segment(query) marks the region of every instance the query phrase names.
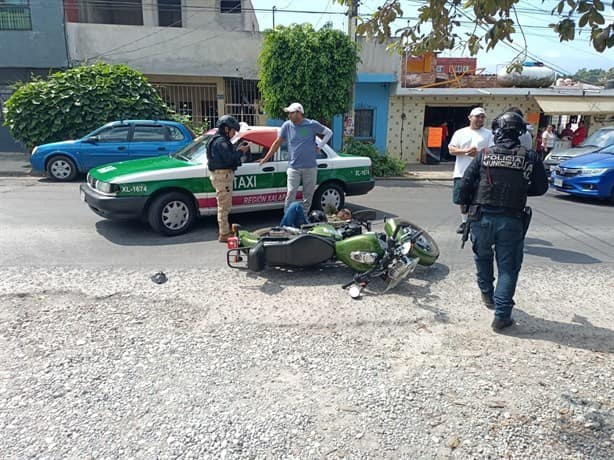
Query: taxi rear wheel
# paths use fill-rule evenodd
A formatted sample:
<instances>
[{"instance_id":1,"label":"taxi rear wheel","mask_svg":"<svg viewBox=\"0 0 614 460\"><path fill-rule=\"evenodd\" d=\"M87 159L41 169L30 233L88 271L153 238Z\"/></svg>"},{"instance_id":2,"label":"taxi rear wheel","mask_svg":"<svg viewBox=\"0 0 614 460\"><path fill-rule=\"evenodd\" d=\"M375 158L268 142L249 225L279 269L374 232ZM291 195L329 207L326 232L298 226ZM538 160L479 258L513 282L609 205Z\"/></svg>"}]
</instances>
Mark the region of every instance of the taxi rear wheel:
<instances>
[{"instance_id":1,"label":"taxi rear wheel","mask_svg":"<svg viewBox=\"0 0 614 460\"><path fill-rule=\"evenodd\" d=\"M312 209L327 211L326 207L334 207L337 211L344 207L345 199L345 194L340 185L330 182L331 183L326 183L319 186L315 193L312 205Z\"/></svg>"},{"instance_id":2,"label":"taxi rear wheel","mask_svg":"<svg viewBox=\"0 0 614 460\"><path fill-rule=\"evenodd\" d=\"M50 159L47 165L47 173L50 179L61 182L66 182L71 181L77 176L77 170L74 161L65 155L56 155Z\"/></svg>"},{"instance_id":3,"label":"taxi rear wheel","mask_svg":"<svg viewBox=\"0 0 614 460\"><path fill-rule=\"evenodd\" d=\"M173 236L185 233L191 228L196 216L196 210L192 198L180 192L171 192L158 196L151 204L148 211L148 222L152 229L158 233L168 236Z\"/></svg>"}]
</instances>

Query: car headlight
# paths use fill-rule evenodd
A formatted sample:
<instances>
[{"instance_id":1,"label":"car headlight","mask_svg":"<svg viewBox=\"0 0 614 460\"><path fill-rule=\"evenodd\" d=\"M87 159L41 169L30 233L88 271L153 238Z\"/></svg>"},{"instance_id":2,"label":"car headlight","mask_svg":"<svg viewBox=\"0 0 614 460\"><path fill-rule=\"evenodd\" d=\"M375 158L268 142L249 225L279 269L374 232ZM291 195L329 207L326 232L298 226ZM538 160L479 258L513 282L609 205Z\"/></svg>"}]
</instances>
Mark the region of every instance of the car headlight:
<instances>
[{"instance_id":1,"label":"car headlight","mask_svg":"<svg viewBox=\"0 0 614 460\"><path fill-rule=\"evenodd\" d=\"M38 148L38 146L34 147L34 148L31 153L31 157L32 156L37 152Z\"/></svg>"},{"instance_id":2,"label":"car headlight","mask_svg":"<svg viewBox=\"0 0 614 460\"><path fill-rule=\"evenodd\" d=\"M96 188L103 193L105 193L109 194L117 192L118 188L119 187L115 184L110 183L101 181L97 181L96 184Z\"/></svg>"},{"instance_id":3,"label":"car headlight","mask_svg":"<svg viewBox=\"0 0 614 460\"><path fill-rule=\"evenodd\" d=\"M582 168L581 171L581 175L586 176L596 176L601 175L608 171L608 168Z\"/></svg>"}]
</instances>

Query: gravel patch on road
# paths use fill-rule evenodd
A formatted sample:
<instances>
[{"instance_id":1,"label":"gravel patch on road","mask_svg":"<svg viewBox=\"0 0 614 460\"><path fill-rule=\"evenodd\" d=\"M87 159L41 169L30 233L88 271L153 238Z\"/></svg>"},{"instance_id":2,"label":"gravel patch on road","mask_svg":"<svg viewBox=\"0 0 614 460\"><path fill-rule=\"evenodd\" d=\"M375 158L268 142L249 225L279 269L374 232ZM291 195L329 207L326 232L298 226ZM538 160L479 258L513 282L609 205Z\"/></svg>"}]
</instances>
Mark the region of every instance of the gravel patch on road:
<instances>
[{"instance_id":1,"label":"gravel patch on road","mask_svg":"<svg viewBox=\"0 0 614 460\"><path fill-rule=\"evenodd\" d=\"M149 280L152 273L139 270L24 269L4 268L0 289L0 450L3 458L416 458L610 459L614 457L614 311L612 267L580 266L530 267L522 272L517 295L516 324L506 335L490 331L491 313L480 304L472 270L450 272L443 264L419 271L389 294L377 295L377 284L356 302L339 288L351 275L346 269L330 268L292 272L269 270L258 276L233 270L167 272L168 282L158 285Z\"/></svg>"}]
</instances>

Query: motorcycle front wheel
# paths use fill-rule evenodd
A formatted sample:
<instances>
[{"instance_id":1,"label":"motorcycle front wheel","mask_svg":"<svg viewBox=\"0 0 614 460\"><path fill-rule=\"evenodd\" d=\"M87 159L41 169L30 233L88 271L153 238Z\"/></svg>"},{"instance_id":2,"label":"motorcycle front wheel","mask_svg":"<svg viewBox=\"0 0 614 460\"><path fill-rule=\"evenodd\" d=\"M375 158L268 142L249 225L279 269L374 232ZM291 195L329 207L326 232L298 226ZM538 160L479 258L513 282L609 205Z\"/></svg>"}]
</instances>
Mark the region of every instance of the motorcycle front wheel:
<instances>
[{"instance_id":1,"label":"motorcycle front wheel","mask_svg":"<svg viewBox=\"0 0 614 460\"><path fill-rule=\"evenodd\" d=\"M411 257L415 257L419 259L419 264L425 266L429 266L435 263L439 256L440 252L436 241L423 229L417 225L411 222L403 220L397 224L405 226L404 233L411 233L412 236L419 232L421 232L412 246L412 248L409 254Z\"/></svg>"}]
</instances>

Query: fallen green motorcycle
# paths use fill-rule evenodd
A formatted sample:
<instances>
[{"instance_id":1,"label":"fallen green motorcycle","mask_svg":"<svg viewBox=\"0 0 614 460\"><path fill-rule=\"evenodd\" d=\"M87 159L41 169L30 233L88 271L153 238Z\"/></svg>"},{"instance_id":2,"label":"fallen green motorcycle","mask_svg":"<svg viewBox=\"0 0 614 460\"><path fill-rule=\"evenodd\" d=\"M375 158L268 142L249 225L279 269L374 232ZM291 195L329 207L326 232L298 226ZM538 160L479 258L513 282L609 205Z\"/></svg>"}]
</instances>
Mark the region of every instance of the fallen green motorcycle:
<instances>
[{"instance_id":1,"label":"fallen green motorcycle","mask_svg":"<svg viewBox=\"0 0 614 460\"><path fill-rule=\"evenodd\" d=\"M309 267L328 262L340 261L355 271L354 279L343 286L353 298L359 297L363 288L373 279L380 278L386 283L384 292L393 288L413 271L417 265L429 266L435 263L439 255L439 249L434 239L425 230L410 222L397 218L385 219L383 232L373 232L371 223L376 214L372 211L358 211L350 221L307 224L300 228L288 227L274 227L251 232L244 230L238 225L233 225L233 235L227 242L227 264L232 268L246 268L257 273L267 267Z\"/></svg>"}]
</instances>

